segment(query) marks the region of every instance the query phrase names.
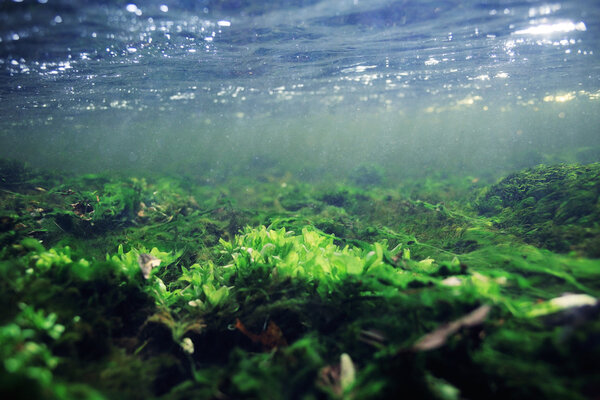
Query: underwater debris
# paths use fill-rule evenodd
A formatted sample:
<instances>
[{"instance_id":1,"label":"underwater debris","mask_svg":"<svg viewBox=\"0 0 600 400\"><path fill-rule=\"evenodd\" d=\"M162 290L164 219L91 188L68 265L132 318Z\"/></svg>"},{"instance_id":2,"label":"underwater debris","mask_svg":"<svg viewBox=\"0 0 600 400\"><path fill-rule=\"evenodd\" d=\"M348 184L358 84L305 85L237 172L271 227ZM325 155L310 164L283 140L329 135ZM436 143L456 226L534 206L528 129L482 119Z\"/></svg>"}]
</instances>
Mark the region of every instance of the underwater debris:
<instances>
[{"instance_id":1,"label":"underwater debris","mask_svg":"<svg viewBox=\"0 0 600 400\"><path fill-rule=\"evenodd\" d=\"M599 301L595 298L585 294L565 294L561 296L550 300L549 299L549 304L553 307L563 309L575 307L588 306L593 306L597 305Z\"/></svg>"},{"instance_id":2,"label":"underwater debris","mask_svg":"<svg viewBox=\"0 0 600 400\"><path fill-rule=\"evenodd\" d=\"M317 384L329 390L337 396L341 396L351 388L356 379L356 368L350 356L346 353L342 353L340 356L340 360L338 364L334 365L328 365L320 369L318 376L318 380Z\"/></svg>"},{"instance_id":3,"label":"underwater debris","mask_svg":"<svg viewBox=\"0 0 600 400\"><path fill-rule=\"evenodd\" d=\"M161 262L161 260L151 254L141 253L138 258L138 263L145 279L149 279L152 269L159 266Z\"/></svg>"},{"instance_id":4,"label":"underwater debris","mask_svg":"<svg viewBox=\"0 0 600 400\"><path fill-rule=\"evenodd\" d=\"M80 218L87 221L92 221L92 214L94 213L94 209L92 205L84 201L80 201L75 203L70 204L74 214Z\"/></svg>"},{"instance_id":5,"label":"underwater debris","mask_svg":"<svg viewBox=\"0 0 600 400\"><path fill-rule=\"evenodd\" d=\"M387 340L386 336L382 332L375 330L370 329L368 330L361 330L359 337L359 341L360 340L377 348L380 348L384 346Z\"/></svg>"},{"instance_id":6,"label":"underwater debris","mask_svg":"<svg viewBox=\"0 0 600 400\"><path fill-rule=\"evenodd\" d=\"M354 382L356 377L356 369L353 362L351 358L347 353L343 353L340 357L340 384L342 391L348 390Z\"/></svg>"},{"instance_id":7,"label":"underwater debris","mask_svg":"<svg viewBox=\"0 0 600 400\"><path fill-rule=\"evenodd\" d=\"M189 354L193 354L194 352L194 345L191 339L187 337L185 339L184 337L181 343L181 346L184 351Z\"/></svg>"},{"instance_id":8,"label":"underwater debris","mask_svg":"<svg viewBox=\"0 0 600 400\"><path fill-rule=\"evenodd\" d=\"M479 325L485 320L491 309L490 305L482 305L468 314L456 320L442 326L418 340L413 347L414 350L419 351L426 351L435 349L445 344L448 337L454 334L463 328L467 328Z\"/></svg>"},{"instance_id":9,"label":"underwater debris","mask_svg":"<svg viewBox=\"0 0 600 400\"><path fill-rule=\"evenodd\" d=\"M287 342L280 328L271 319L269 322L265 330L258 334L251 333L240 320L236 318L235 328L237 329L247 337L254 343L260 343L265 350L272 350L278 348L287 346Z\"/></svg>"}]
</instances>

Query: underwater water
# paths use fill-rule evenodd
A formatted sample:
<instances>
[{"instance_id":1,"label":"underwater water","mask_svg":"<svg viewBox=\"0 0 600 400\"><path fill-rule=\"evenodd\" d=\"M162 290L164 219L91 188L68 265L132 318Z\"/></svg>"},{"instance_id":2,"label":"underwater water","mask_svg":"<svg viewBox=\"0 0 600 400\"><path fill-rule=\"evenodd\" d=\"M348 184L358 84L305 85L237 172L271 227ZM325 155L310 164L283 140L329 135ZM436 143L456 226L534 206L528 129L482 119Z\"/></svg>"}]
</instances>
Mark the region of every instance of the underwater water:
<instances>
[{"instance_id":1,"label":"underwater water","mask_svg":"<svg viewBox=\"0 0 600 400\"><path fill-rule=\"evenodd\" d=\"M404 397L434 399L596 399L600 390L600 139L600 3L592 1L190 0L132 1L0 0L0 396L12 399L179 399L376 399Z\"/></svg>"},{"instance_id":2,"label":"underwater water","mask_svg":"<svg viewBox=\"0 0 600 400\"><path fill-rule=\"evenodd\" d=\"M2 156L17 156L37 165L69 167L83 172L107 169L159 169L196 166L224 170L263 162L284 164L294 175L309 169L326 169L341 173L357 163L375 163L410 174L451 169L470 174L485 169L505 172L547 161L598 161L599 32L600 6L588 1L551 2L399 1L147 1L143 3L85 1L80 3L49 1L2 1L0 46L2 109Z\"/></svg>"}]
</instances>

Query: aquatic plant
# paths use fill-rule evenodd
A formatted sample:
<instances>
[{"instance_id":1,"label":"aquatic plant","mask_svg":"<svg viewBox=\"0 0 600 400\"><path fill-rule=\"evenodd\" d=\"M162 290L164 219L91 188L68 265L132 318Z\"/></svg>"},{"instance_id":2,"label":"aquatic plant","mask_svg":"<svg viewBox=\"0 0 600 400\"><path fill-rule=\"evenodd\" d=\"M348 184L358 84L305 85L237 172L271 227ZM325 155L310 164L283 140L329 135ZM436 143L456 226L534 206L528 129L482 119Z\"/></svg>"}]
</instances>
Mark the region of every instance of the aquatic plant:
<instances>
[{"instance_id":1,"label":"aquatic plant","mask_svg":"<svg viewBox=\"0 0 600 400\"><path fill-rule=\"evenodd\" d=\"M50 340L54 341L59 339L64 330L64 326L57 323L57 315L53 313L47 314L24 303L19 303L20 311L11 322L0 327L0 351L3 362L2 369L0 376L3 392L27 393L34 397L44 390L54 391L54 380L52 371L57 367L59 360L52 352L46 342Z\"/></svg>"},{"instance_id":2,"label":"aquatic plant","mask_svg":"<svg viewBox=\"0 0 600 400\"><path fill-rule=\"evenodd\" d=\"M600 163L585 165L568 165L564 164L551 166L542 165L510 175L484 192L477 202L478 209L483 215L493 216L497 226L510 231L528 242L542 247L561 252L575 251L595 257L599 256L600 232L596 223L600 220L600 187L599 183L600 171Z\"/></svg>"},{"instance_id":3,"label":"aquatic plant","mask_svg":"<svg viewBox=\"0 0 600 400\"><path fill-rule=\"evenodd\" d=\"M5 364L0 367L0 392L42 398L216 398L379 398L405 396L439 399L476 398L586 398L597 391L599 314L598 259L556 253L523 236L523 227L508 224L513 214L536 221L569 214L562 225L594 230L594 208L560 204L550 212L525 216L536 207L520 205L534 194L555 199L560 186L585 184L592 193L597 183L592 166L564 166L524 171L483 190L470 179L404 182L401 189L341 185L317 186L279 176L256 183L237 177L224 186L198 186L188 179L160 178L73 177L39 191L26 182L0 194L0 202L8 207L1 235L0 266L0 336ZM76 197L90 202L95 210L77 215L71 205ZM60 224L67 217L73 221L72 230Z\"/></svg>"}]
</instances>

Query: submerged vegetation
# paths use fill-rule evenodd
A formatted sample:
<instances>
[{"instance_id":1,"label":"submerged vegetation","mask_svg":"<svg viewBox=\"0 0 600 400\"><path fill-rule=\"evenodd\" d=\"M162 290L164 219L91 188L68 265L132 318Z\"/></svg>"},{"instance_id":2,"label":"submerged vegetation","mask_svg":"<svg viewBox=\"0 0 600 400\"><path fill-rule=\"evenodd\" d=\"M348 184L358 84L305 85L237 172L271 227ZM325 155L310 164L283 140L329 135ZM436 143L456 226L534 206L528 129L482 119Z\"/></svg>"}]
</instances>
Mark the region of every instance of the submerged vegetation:
<instances>
[{"instance_id":1,"label":"submerged vegetation","mask_svg":"<svg viewBox=\"0 0 600 400\"><path fill-rule=\"evenodd\" d=\"M600 207L598 206L600 198L600 164L570 165L542 166L510 175L497 184L490 187L478 204L479 211L486 215L494 216L499 226L517 234L528 242L538 246L561 252L575 250L594 257L600 257Z\"/></svg>"},{"instance_id":2,"label":"submerged vegetation","mask_svg":"<svg viewBox=\"0 0 600 400\"><path fill-rule=\"evenodd\" d=\"M16 162L4 161L0 163L0 296L3 306L0 312L0 391L4 398L175 399L303 398L368 399L404 397L438 399L587 399L599 393L600 323L600 201L600 164L540 166L511 175L489 186L475 178L442 178L391 184L378 166L359 166L347 182L326 185L308 184L283 173L264 174L256 179L238 177L208 185L202 177L115 177L96 175L64 177L35 171Z\"/></svg>"}]
</instances>

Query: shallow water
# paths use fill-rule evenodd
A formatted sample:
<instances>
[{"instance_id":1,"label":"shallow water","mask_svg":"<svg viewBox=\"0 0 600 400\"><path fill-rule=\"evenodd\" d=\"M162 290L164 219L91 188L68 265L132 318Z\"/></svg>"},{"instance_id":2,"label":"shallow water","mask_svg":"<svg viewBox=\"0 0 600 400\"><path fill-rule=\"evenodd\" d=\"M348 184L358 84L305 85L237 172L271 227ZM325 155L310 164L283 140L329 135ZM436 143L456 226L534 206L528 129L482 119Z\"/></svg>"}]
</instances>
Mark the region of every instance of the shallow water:
<instances>
[{"instance_id":1,"label":"shallow water","mask_svg":"<svg viewBox=\"0 0 600 400\"><path fill-rule=\"evenodd\" d=\"M311 176L313 169L339 173L361 163L376 163L399 175L452 170L465 174L480 173L482 169L505 172L541 162L571 161L590 162L599 160L598 109L600 94L600 6L590 1L549 2L533 1L372 1L350 0L252 2L248 1L147 1L142 3L85 1L76 6L66 0L4 1L0 2L1 155L20 158L38 165L88 171L107 169L196 169L222 171L277 165L299 176Z\"/></svg>"}]
</instances>

